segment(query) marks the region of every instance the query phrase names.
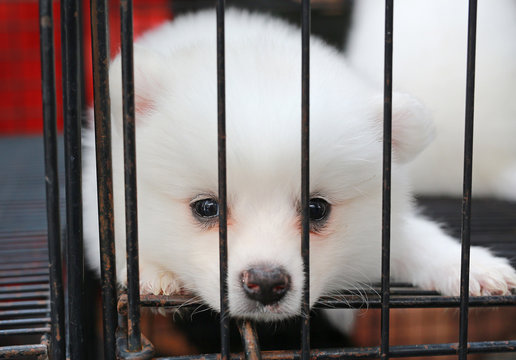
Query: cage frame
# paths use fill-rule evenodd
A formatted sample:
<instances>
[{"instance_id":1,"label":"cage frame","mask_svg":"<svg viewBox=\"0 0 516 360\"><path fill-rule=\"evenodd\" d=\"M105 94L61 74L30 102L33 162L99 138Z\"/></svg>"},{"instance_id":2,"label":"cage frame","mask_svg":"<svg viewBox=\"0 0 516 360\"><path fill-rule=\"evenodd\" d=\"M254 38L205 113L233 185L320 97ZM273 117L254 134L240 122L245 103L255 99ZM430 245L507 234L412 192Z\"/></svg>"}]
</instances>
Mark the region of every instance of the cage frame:
<instances>
[{"instance_id":1,"label":"cage frame","mask_svg":"<svg viewBox=\"0 0 516 360\"><path fill-rule=\"evenodd\" d=\"M516 295L469 297L469 258L471 223L471 180L472 168L477 0L469 0L464 167L461 233L461 297L445 297L423 292L408 294L393 290L390 281L390 189L392 109L393 0L385 0L384 108L382 218L382 270L381 297L370 299L368 307L381 309L381 341L379 346L364 348L311 349L309 335L310 324L308 275L304 284L301 347L299 351L260 351L257 336L250 321L242 321L239 325L246 351L242 354L230 353L227 287L227 237L225 125L225 113L224 0L216 0L217 28L217 73L219 192L220 208L219 217L221 309L221 350L219 354L167 357L159 359L288 359L371 358L386 359L411 356L438 355L456 355L461 360L467 359L468 354L482 352L516 352L516 340L468 342L468 307L516 306ZM80 50L80 8L78 0L61 0L66 174L66 205L67 283L68 345L63 334L65 313L60 241L59 198L57 175L57 155L54 47L53 40L52 0L39 0L40 10L44 127L51 301L50 333L46 333L41 345L18 346L15 350L21 356L32 350L42 351L53 359L65 359L67 345L71 360L84 358L84 330L81 323L84 316L83 292L84 264L82 250L81 135L82 88ZM120 0L121 26L125 166L128 281L127 293L117 290L114 244L110 130L108 25L106 0L91 0L92 44L93 57L95 126L98 180L100 237L102 267L104 354L105 359L147 359L153 356L152 344L141 334L139 325L140 307L181 306L188 298L182 295L162 296L140 295L138 281L138 256L134 108L132 0ZM391 308L411 308L416 307L456 307L460 308L459 343L389 346L389 314ZM301 202L302 216L301 252L305 273L309 275L309 120L310 0L301 0L302 66L301 78L302 86ZM346 294L339 299L321 298L318 307L345 308L362 304L362 299ZM0 359L6 350L0 347Z\"/></svg>"}]
</instances>

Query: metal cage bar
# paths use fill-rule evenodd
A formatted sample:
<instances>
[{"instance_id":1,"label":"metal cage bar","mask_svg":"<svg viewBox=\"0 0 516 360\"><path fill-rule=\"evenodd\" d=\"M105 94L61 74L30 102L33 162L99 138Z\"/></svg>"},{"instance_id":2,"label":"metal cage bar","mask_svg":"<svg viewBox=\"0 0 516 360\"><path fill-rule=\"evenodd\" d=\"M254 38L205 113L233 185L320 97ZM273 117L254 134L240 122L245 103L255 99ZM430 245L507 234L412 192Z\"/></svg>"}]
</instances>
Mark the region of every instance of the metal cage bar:
<instances>
[{"instance_id":1,"label":"metal cage bar","mask_svg":"<svg viewBox=\"0 0 516 360\"><path fill-rule=\"evenodd\" d=\"M69 350L71 359L80 359L84 358L83 299L83 282L84 272L83 249L82 216L82 194L81 133L81 100L80 61L79 20L80 8L78 0L62 0L61 5L61 26L63 77L63 105L65 153L66 193L66 204L67 264L67 274L68 324L67 331L69 335Z\"/></svg>"},{"instance_id":2,"label":"metal cage bar","mask_svg":"<svg viewBox=\"0 0 516 360\"><path fill-rule=\"evenodd\" d=\"M52 8L52 0L40 0L39 5L42 86L43 114L43 123L45 158L45 167L47 230L49 257L50 295L51 336L49 353L51 358L57 360L65 358L66 354L63 279L61 260L60 216L58 173L57 155L56 92L53 21ZM27 287L26 291L31 290L47 290L46 286L37 285ZM40 296L46 294L45 291L40 293L28 292L28 297L33 298L35 294ZM17 323L26 322L29 319L19 319ZM38 323L42 319L35 319Z\"/></svg>"},{"instance_id":3,"label":"metal cage bar","mask_svg":"<svg viewBox=\"0 0 516 360\"><path fill-rule=\"evenodd\" d=\"M471 213L472 164L473 148L473 130L474 108L475 65L476 37L477 0L469 0L468 28L467 67L466 91L465 130L464 157L464 169L463 192L461 227L461 279L460 302L459 343L459 359L463 360L467 359L468 336L468 329L469 277L470 253Z\"/></svg>"},{"instance_id":4,"label":"metal cage bar","mask_svg":"<svg viewBox=\"0 0 516 360\"><path fill-rule=\"evenodd\" d=\"M382 210L382 260L381 267L382 271L381 278L381 355L381 359L389 359L389 331L390 297L390 236L391 214L391 162L392 140L392 71L393 49L393 0L386 0L385 7L384 72L384 107L383 150L383 167Z\"/></svg>"},{"instance_id":5,"label":"metal cage bar","mask_svg":"<svg viewBox=\"0 0 516 360\"><path fill-rule=\"evenodd\" d=\"M27 357L34 358L37 356L45 359L48 355L47 350L47 346L42 344L37 345L20 345L8 346L0 348L0 359L7 359L20 358L22 359ZM13 353L15 356L17 357L13 357Z\"/></svg>"},{"instance_id":6,"label":"metal cage bar","mask_svg":"<svg viewBox=\"0 0 516 360\"><path fill-rule=\"evenodd\" d=\"M303 270L304 276L303 293L301 313L302 318L301 327L301 360L308 360L310 357L310 270L309 257L310 249L309 206L310 196L309 179L310 175L309 162L309 128L310 82L310 50L311 12L309 0L302 0L301 23L302 40L301 53L302 62L301 67L301 83L302 87L301 100L301 190L301 254L303 262Z\"/></svg>"},{"instance_id":7,"label":"metal cage bar","mask_svg":"<svg viewBox=\"0 0 516 360\"><path fill-rule=\"evenodd\" d=\"M403 358L410 357L431 356L454 355L458 354L458 343L447 343L443 344L400 345L390 346L389 355L392 358ZM310 359L315 360L325 360L344 359L348 360L357 359L381 359L381 347L365 347L363 348L340 348L318 349L312 349L310 353ZM486 341L482 342L469 342L468 353L476 354L481 353L491 353L514 352L516 345L516 341ZM263 351L261 354L263 360L275 360L279 359L290 360L300 360L301 356L299 351L287 350L279 351ZM161 360L214 360L218 359L218 354L202 354L204 355L190 356L167 357L157 358ZM231 354L231 360L245 360L245 354L244 353Z\"/></svg>"},{"instance_id":8,"label":"metal cage bar","mask_svg":"<svg viewBox=\"0 0 516 360\"><path fill-rule=\"evenodd\" d=\"M217 0L216 5L217 60L217 95L218 117L218 175L219 209L219 260L220 282L220 319L221 341L221 360L227 360L230 358L229 317L229 308L227 278L228 263L227 236L227 193L226 170L226 110L225 87L225 0Z\"/></svg>"},{"instance_id":9,"label":"metal cage bar","mask_svg":"<svg viewBox=\"0 0 516 360\"><path fill-rule=\"evenodd\" d=\"M470 0L470 9L468 31L468 72L466 106L466 134L464 168L464 196L462 216L462 265L460 298L442 297L430 292L420 297L421 292L390 290L390 189L391 167L392 88L393 0L385 0L384 116L382 214L382 296L369 300L369 307L382 309L381 342L378 347L310 350L309 283L309 103L310 0L302 0L301 8L302 32L302 69L301 74L302 90L301 199L302 219L301 250L304 266L305 279L302 309L302 343L300 351L284 351L262 352L263 358L310 359L327 359L342 356L349 359L366 357L384 359L412 356L437 355L458 355L460 359L466 359L467 353L515 351L516 341L504 341L467 343L468 306L516 305L516 295L468 298L469 246L471 199L471 176L475 37L476 23L476 0ZM112 178L108 67L109 58L107 8L105 0L91 0L92 39L95 97L95 125L99 195L99 213L101 253L103 298L105 346L105 359L114 359L116 350L115 335L116 323L116 280L112 191ZM137 222L136 196L134 87L132 45L132 4L130 0L121 0L121 23L124 114L124 155L126 174L126 215L128 282L128 294L120 296L120 302L127 305L127 313L128 351L139 351L142 347L139 326L139 304ZM243 354L230 354L229 333L229 306L227 294L227 221L225 91L225 53L224 0L216 0L217 23L217 63L219 218L221 326L221 354L202 355L203 359L219 358L224 360L243 358ZM432 307L455 307L460 306L461 315L459 343L400 346L389 346L389 308ZM63 30L68 27L67 33L63 35L63 61L66 70L64 79L77 76L77 45L72 43L77 25L71 21L65 25L66 17L63 21ZM189 297L182 295L164 297L144 294L141 298L141 306L181 306ZM322 299L317 306L324 308L359 306L363 304L363 298L350 296ZM65 88L65 108L76 118L80 108L79 87L74 87L75 94L69 94L70 88ZM73 135L79 134L78 144L80 150L80 131L72 127ZM173 359L194 359L202 357L188 356ZM77 5L76 1L63 2L63 6L71 4ZM77 105L74 112L66 106ZM82 247L82 234L80 224L79 233ZM186 306L198 306L195 301ZM67 196L69 177L67 173Z\"/></svg>"},{"instance_id":10,"label":"metal cage bar","mask_svg":"<svg viewBox=\"0 0 516 360\"><path fill-rule=\"evenodd\" d=\"M133 44L133 4L131 0L121 0L120 5L121 27L121 49L122 71L123 101L124 162L125 175L126 241L128 312L127 339L128 351L141 351L139 292L138 228L137 217L137 199L135 121L134 73Z\"/></svg>"},{"instance_id":11,"label":"metal cage bar","mask_svg":"<svg viewBox=\"0 0 516 360\"><path fill-rule=\"evenodd\" d=\"M419 295L409 294L407 297L403 292L401 293L391 291L390 308L456 308L460 306L460 301L459 297L441 296L435 294L425 295ZM186 295L173 295L165 297L157 295L143 295L141 298L141 305L147 307L171 307L194 308L204 304L197 298ZM354 294L346 295L327 297L323 297L316 303L317 308L359 308L364 306L364 297ZM508 296L485 296L471 297L469 300L469 307L491 307L512 306L516 305L516 295ZM380 292L376 289L364 294L368 297L367 307L372 309L375 308L381 308L382 303L380 298L376 294ZM127 302L127 296L123 294L120 298L120 302ZM423 290L422 294L426 294Z\"/></svg>"},{"instance_id":12,"label":"metal cage bar","mask_svg":"<svg viewBox=\"0 0 516 360\"><path fill-rule=\"evenodd\" d=\"M239 320L238 325L246 360L262 360L260 345L258 340L258 336L254 325L251 321L247 320Z\"/></svg>"},{"instance_id":13,"label":"metal cage bar","mask_svg":"<svg viewBox=\"0 0 516 360\"><path fill-rule=\"evenodd\" d=\"M117 315L116 302L117 298L116 283L116 270L114 232L112 167L111 150L111 128L108 65L109 61L108 14L107 4L105 0L91 0L91 22L93 66L94 101L95 135L97 174L99 225L99 233L100 249L102 298L104 338L104 357L106 359L115 359L116 349L115 333L117 325Z\"/></svg>"}]
</instances>

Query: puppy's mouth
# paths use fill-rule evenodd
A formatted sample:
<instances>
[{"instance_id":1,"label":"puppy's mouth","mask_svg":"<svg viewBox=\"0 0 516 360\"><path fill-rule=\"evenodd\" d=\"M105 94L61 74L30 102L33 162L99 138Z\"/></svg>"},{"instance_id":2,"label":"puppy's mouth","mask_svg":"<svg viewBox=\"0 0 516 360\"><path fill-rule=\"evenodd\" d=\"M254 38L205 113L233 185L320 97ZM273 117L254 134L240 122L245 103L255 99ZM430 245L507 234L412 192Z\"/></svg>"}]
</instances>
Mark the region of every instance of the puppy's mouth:
<instances>
[{"instance_id":1,"label":"puppy's mouth","mask_svg":"<svg viewBox=\"0 0 516 360\"><path fill-rule=\"evenodd\" d=\"M299 311L292 312L291 308L281 303L279 303L264 305L258 302L254 301L246 301L246 304L240 308L237 312L232 314L234 316L240 318L250 319L260 321L275 321L284 320L298 315Z\"/></svg>"}]
</instances>

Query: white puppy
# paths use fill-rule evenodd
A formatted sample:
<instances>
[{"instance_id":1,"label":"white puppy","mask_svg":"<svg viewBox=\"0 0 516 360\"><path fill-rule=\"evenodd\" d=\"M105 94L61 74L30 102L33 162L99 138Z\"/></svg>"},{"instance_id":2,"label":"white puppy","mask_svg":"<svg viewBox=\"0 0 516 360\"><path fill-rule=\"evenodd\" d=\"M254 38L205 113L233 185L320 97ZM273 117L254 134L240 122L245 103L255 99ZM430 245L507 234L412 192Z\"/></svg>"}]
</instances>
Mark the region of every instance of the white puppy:
<instances>
[{"instance_id":1,"label":"white puppy","mask_svg":"<svg viewBox=\"0 0 516 360\"><path fill-rule=\"evenodd\" d=\"M226 14L226 57L228 224L229 271L228 276L230 311L233 316L270 320L281 319L299 314L304 274L300 252L300 194L301 42L299 29L269 17L230 10ZM214 309L219 309L219 291L217 169L217 133L215 16L212 11L178 18L143 36L135 46L135 73L137 112L137 151L141 290L146 293L169 294L182 288L197 294ZM314 37L311 41L311 106L310 182L311 202L310 299L311 305L322 295L345 288L356 288L380 278L381 226L382 97L354 74L338 52ZM428 144L432 137L432 125L423 107L409 96L398 94L394 97L393 126L392 213L392 277L453 296L459 294L460 246L434 223L418 215L413 203L404 165ZM110 70L111 84L115 226L118 279L124 283L126 277L123 180L120 58L116 57ZM471 294L506 294L516 285L516 274L505 259L494 257L486 249L474 247L471 254ZM92 132L88 130L85 138L84 169L84 232L87 260L98 270L99 256L95 174Z\"/></svg>"},{"instance_id":2,"label":"white puppy","mask_svg":"<svg viewBox=\"0 0 516 360\"><path fill-rule=\"evenodd\" d=\"M398 0L394 6L394 58L393 85L400 90L409 92L420 100L432 111L437 131L436 141L415 160L410 169L415 191L424 194L458 195L462 193L466 74L468 1L459 0ZM473 195L490 195L516 200L516 102L513 97L516 92L516 0L478 0L478 7L474 146L473 161ZM383 42L385 3L380 0L361 0L356 2L352 26L347 53L352 65L379 85L383 79Z\"/></svg>"}]
</instances>

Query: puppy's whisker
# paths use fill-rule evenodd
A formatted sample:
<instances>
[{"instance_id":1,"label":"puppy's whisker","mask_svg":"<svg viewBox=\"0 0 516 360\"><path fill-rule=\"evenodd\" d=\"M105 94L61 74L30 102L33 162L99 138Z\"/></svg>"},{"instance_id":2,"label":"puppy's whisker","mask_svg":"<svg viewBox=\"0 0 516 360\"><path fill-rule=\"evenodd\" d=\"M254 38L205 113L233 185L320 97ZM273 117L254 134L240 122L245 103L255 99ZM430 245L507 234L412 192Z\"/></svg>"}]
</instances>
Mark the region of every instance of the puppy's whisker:
<instances>
[{"instance_id":1,"label":"puppy's whisker","mask_svg":"<svg viewBox=\"0 0 516 360\"><path fill-rule=\"evenodd\" d=\"M207 306L203 304L201 304L195 308L190 315L190 320L192 321L194 320L193 317L198 314L200 314L207 311L210 311L210 308Z\"/></svg>"}]
</instances>

